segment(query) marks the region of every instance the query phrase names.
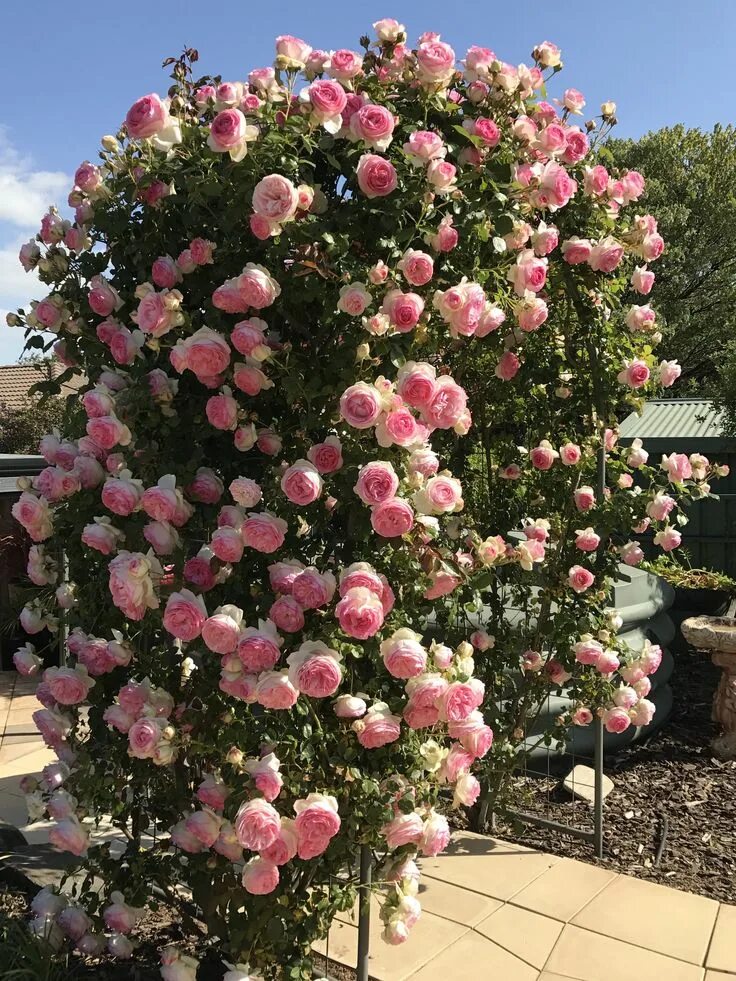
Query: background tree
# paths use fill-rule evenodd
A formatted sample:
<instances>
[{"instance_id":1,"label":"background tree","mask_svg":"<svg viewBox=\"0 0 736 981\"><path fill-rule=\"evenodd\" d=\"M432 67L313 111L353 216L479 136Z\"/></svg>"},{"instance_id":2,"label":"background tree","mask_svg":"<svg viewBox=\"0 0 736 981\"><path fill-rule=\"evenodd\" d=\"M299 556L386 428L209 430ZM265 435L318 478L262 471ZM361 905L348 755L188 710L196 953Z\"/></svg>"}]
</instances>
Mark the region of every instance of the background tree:
<instances>
[{"instance_id":1,"label":"background tree","mask_svg":"<svg viewBox=\"0 0 736 981\"><path fill-rule=\"evenodd\" d=\"M657 267L656 290L658 321L663 327L662 357L678 359L684 371L672 395L683 394L684 389L707 395L717 393L719 372L727 349L734 360L736 353L727 343L736 335L736 163L736 130L731 126L716 126L710 134L678 125L647 134L640 140L612 140L605 147L618 167L636 169L646 176L645 210L657 215L659 230L668 246Z\"/></svg>"},{"instance_id":2,"label":"background tree","mask_svg":"<svg viewBox=\"0 0 736 981\"><path fill-rule=\"evenodd\" d=\"M20 407L7 404L0 392L0 453L9 454L37 453L39 441L43 435L61 426L65 406L63 399L51 397L41 399L37 396L29 394L26 404ZM39 373L38 382L50 381L53 377L51 366L53 361L48 358L42 358L35 361Z\"/></svg>"}]
</instances>

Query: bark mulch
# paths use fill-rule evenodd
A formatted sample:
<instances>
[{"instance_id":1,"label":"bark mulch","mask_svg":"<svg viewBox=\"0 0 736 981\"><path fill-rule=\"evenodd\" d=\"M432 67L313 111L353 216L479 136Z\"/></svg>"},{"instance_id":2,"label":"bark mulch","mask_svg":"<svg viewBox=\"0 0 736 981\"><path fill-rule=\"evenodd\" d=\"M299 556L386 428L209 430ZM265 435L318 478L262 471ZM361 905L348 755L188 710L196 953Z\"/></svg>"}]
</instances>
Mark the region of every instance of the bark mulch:
<instances>
[{"instance_id":1,"label":"bark mulch","mask_svg":"<svg viewBox=\"0 0 736 981\"><path fill-rule=\"evenodd\" d=\"M711 664L706 654L689 648L676 654L676 666L671 683L674 694L674 709L667 723L645 743L634 745L605 760L605 772L616 784L604 803L604 859L594 859L591 844L551 830L499 823L494 833L555 854L571 857L662 884L730 903L736 902L736 761L715 760L710 750L710 741L717 731L711 719L712 698L722 672ZM578 802L573 804L557 778L517 778L520 809L559 821L592 828L592 817L588 805Z\"/></svg>"}]
</instances>

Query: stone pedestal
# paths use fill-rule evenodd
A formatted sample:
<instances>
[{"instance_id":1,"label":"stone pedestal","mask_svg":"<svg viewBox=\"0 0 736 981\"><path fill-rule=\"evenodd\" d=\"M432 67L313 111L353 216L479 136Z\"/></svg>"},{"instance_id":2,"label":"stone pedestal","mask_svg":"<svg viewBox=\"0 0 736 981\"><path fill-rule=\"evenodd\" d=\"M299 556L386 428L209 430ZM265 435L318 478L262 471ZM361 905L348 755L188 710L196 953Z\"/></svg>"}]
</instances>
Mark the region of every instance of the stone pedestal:
<instances>
[{"instance_id":1,"label":"stone pedestal","mask_svg":"<svg viewBox=\"0 0 736 981\"><path fill-rule=\"evenodd\" d=\"M736 619L727 617L714 617L702 616L686 619L682 624L682 631L685 638L690 644L698 649L710 651L713 664L721 668L723 673L717 690L714 696L712 718L723 728L723 734L715 738L712 745L715 754L722 759L736 759Z\"/></svg>"}]
</instances>

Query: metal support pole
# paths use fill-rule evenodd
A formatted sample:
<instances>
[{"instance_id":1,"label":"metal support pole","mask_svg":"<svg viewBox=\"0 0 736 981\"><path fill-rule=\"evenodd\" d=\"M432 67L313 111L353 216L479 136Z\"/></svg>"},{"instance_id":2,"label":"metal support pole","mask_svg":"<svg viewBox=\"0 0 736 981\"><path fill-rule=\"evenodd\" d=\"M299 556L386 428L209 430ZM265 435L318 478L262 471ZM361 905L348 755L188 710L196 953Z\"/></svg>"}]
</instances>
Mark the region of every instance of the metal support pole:
<instances>
[{"instance_id":1,"label":"metal support pole","mask_svg":"<svg viewBox=\"0 0 736 981\"><path fill-rule=\"evenodd\" d=\"M597 858L603 858L603 762L604 758L603 749L603 721L596 717L595 724L594 767L594 847Z\"/></svg>"},{"instance_id":2,"label":"metal support pole","mask_svg":"<svg viewBox=\"0 0 736 981\"><path fill-rule=\"evenodd\" d=\"M595 719L594 772L594 850L597 858L603 858L603 762L604 758L603 745L603 721L599 718ZM596 495L599 501L603 502L606 483L606 449L603 440L603 433L601 433L602 443L598 450L597 459L597 480Z\"/></svg>"},{"instance_id":3,"label":"metal support pole","mask_svg":"<svg viewBox=\"0 0 736 981\"><path fill-rule=\"evenodd\" d=\"M369 977L370 908L371 886L372 856L370 846L365 844L360 846L359 916L358 923L357 981L368 981Z\"/></svg>"}]
</instances>

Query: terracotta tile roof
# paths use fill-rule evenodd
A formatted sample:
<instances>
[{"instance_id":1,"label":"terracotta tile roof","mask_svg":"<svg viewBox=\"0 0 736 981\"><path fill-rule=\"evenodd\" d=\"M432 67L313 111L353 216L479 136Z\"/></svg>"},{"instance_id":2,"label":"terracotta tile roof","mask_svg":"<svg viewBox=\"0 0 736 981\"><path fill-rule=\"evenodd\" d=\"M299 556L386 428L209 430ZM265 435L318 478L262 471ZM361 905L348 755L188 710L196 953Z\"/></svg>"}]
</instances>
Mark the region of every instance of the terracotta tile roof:
<instances>
[{"instance_id":1,"label":"terracotta tile roof","mask_svg":"<svg viewBox=\"0 0 736 981\"><path fill-rule=\"evenodd\" d=\"M17 363L9 365L0 366L0 405L5 404L13 408L21 408L27 404L29 397L28 392L31 386L44 379L47 368L29 363ZM75 394L87 381L83 376L76 376L64 384L62 390L63 395ZM51 377L57 377L65 370L62 365L55 361L50 364Z\"/></svg>"}]
</instances>

